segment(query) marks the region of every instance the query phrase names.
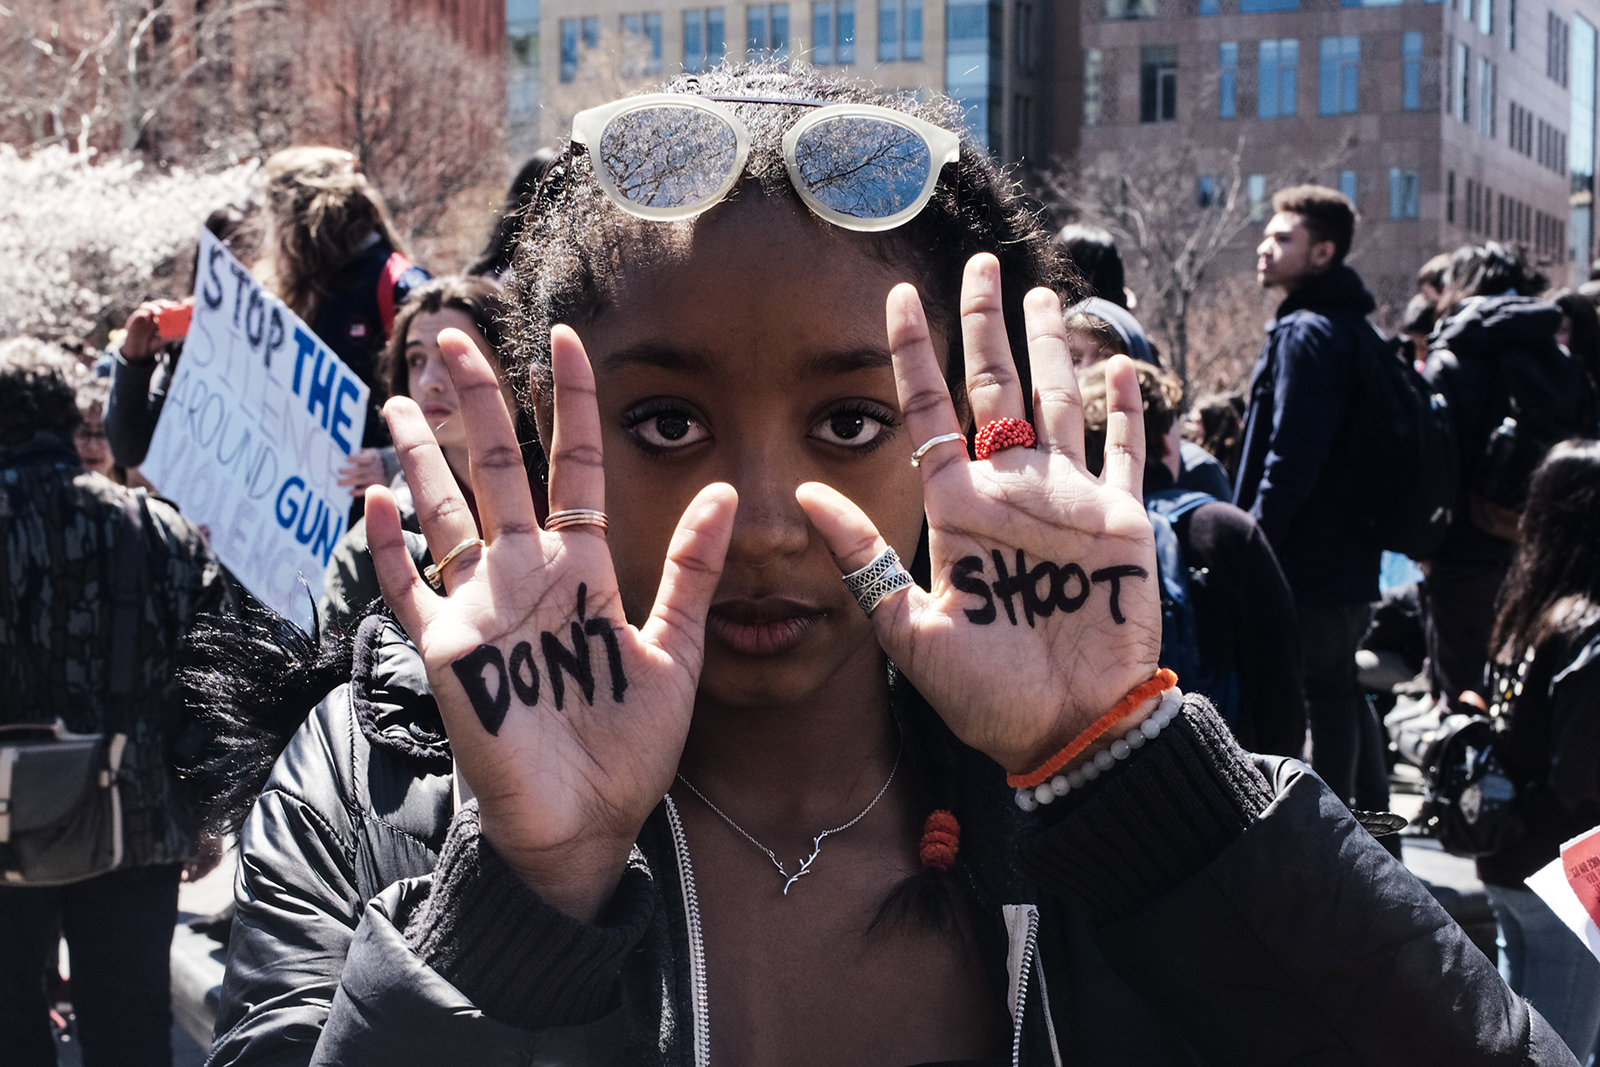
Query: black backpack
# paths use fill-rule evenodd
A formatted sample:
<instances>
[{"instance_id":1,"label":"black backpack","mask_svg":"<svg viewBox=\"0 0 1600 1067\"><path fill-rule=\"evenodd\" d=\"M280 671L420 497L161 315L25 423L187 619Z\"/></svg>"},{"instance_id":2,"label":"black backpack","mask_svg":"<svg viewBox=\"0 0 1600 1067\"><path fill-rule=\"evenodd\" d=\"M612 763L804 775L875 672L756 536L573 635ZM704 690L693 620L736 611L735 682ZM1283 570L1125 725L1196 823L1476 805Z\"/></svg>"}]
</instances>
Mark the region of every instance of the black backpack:
<instances>
[{"instance_id":1,"label":"black backpack","mask_svg":"<svg viewBox=\"0 0 1600 1067\"><path fill-rule=\"evenodd\" d=\"M1493 426L1468 488L1490 504L1519 514L1524 504L1531 476L1551 447L1567 438L1592 436L1595 431L1593 397L1581 365L1572 357L1555 349L1545 354L1508 353L1495 357L1493 403L1488 424Z\"/></svg>"},{"instance_id":2,"label":"black backpack","mask_svg":"<svg viewBox=\"0 0 1600 1067\"><path fill-rule=\"evenodd\" d=\"M1173 487L1146 493L1145 504L1155 535L1163 625L1159 664L1176 672L1185 690L1206 695L1231 728L1237 730L1241 703L1238 674L1236 668L1215 669L1202 658L1199 643L1199 629L1193 597L1193 586L1204 585L1210 575L1188 566L1175 528L1179 521L1194 509L1217 500L1207 493Z\"/></svg>"},{"instance_id":3,"label":"black backpack","mask_svg":"<svg viewBox=\"0 0 1600 1067\"><path fill-rule=\"evenodd\" d=\"M1365 319L1354 325L1357 347L1349 412L1327 476L1332 495L1359 534L1369 545L1424 560L1438 550L1451 526L1459 484L1459 460L1452 417L1446 402L1410 364L1398 339L1383 339Z\"/></svg>"}]
</instances>

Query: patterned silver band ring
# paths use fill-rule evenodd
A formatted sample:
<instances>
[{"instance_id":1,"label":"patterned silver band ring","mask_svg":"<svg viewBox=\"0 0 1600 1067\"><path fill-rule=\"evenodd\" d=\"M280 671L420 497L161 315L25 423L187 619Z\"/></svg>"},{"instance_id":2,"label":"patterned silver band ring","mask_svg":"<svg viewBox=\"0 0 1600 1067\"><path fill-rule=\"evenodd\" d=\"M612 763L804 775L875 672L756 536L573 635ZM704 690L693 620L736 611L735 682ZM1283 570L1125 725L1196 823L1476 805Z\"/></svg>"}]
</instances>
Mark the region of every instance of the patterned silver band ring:
<instances>
[{"instance_id":1,"label":"patterned silver band ring","mask_svg":"<svg viewBox=\"0 0 1600 1067\"><path fill-rule=\"evenodd\" d=\"M869 616L883 599L895 592L913 584L913 580L892 547L886 547L884 551L862 568L843 576L843 581L857 600L864 613Z\"/></svg>"}]
</instances>

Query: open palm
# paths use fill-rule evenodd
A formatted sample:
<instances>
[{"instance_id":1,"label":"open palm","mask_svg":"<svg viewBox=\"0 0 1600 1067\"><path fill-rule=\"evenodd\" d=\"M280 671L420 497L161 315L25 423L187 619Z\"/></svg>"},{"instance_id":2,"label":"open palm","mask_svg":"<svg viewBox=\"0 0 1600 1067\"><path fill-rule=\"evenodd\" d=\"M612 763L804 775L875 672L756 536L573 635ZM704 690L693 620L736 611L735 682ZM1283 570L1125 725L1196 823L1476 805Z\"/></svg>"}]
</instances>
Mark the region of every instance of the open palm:
<instances>
[{"instance_id":1,"label":"open palm","mask_svg":"<svg viewBox=\"0 0 1600 1067\"><path fill-rule=\"evenodd\" d=\"M441 570L445 595L436 594L416 573L405 549L393 496L376 487L367 496L368 538L385 597L423 656L461 774L479 801L482 830L501 858L558 907L585 918L609 897L642 823L670 786L689 724L703 656L705 615L721 571L737 502L731 486L708 485L687 509L672 540L655 609L642 629L625 622L603 526L587 524L546 531L538 523L512 423L493 370L465 334L447 330L439 338L467 426L473 487L483 528L481 533L417 405L407 398L392 399L384 409L435 560L480 536L488 544L466 548ZM561 326L552 335L556 427L550 452L552 509L604 509L604 484L592 372L575 334Z\"/></svg>"},{"instance_id":2,"label":"open palm","mask_svg":"<svg viewBox=\"0 0 1600 1067\"><path fill-rule=\"evenodd\" d=\"M985 460L970 460L960 440L935 446L922 459L934 582L930 593L913 587L886 598L872 616L885 651L962 739L1015 772L1035 767L1154 674L1160 647L1160 610L1153 535L1141 501L1144 440L1141 397L1130 362L1119 356L1108 369L1110 410L1103 476L1092 475L1085 465L1081 399L1066 342L1060 305L1054 294L1042 289L1029 293L1025 304L1038 446L1000 450ZM998 262L983 254L969 264L963 286L962 323L969 395L975 423L1024 418L1024 400L1001 316ZM902 407L911 440L920 442L961 430L914 288L900 285L888 297L889 335ZM825 485L802 485L798 496L846 572L864 566L885 546L869 519L854 504Z\"/></svg>"}]
</instances>

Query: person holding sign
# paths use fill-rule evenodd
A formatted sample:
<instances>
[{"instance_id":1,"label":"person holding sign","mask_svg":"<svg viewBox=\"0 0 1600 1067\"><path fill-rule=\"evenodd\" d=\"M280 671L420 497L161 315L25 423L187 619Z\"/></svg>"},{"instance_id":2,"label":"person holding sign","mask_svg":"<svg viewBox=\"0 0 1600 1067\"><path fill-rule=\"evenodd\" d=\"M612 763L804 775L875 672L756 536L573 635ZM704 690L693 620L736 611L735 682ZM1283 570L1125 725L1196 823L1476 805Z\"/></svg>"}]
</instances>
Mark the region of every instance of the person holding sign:
<instances>
[{"instance_id":1,"label":"person holding sign","mask_svg":"<svg viewBox=\"0 0 1600 1067\"><path fill-rule=\"evenodd\" d=\"M1512 804L1497 816L1503 824L1500 848L1477 859L1478 875L1484 883L1499 926L1500 968L1508 983L1544 1014L1582 1061L1600 1041L1600 964L1523 881L1558 856L1562 843L1600 824L1600 442L1576 440L1556 445L1533 475L1520 525L1521 539L1499 598L1500 605L1491 643L1489 712L1501 730L1494 748L1507 765L1517 792Z\"/></svg>"},{"instance_id":2,"label":"person holding sign","mask_svg":"<svg viewBox=\"0 0 1600 1067\"><path fill-rule=\"evenodd\" d=\"M1046 236L981 145L961 141L954 104L878 94L804 71L764 67L704 74L576 116L574 138L541 188L515 275L522 328L512 373L550 451L549 514L541 524L495 370L463 332L439 340L464 415L477 520L415 400L396 397L385 407L435 566L417 575L391 493L368 490L367 532L394 622L375 615L355 631L351 681L324 698L278 762L244 829L239 905L212 1062L659 1064L1461 1062L1573 1063L1544 1022L1515 997L1432 899L1301 766L1246 757L1212 709L1157 666L1161 627L1152 532L1139 496L1145 448L1138 384L1124 356L1110 361L1104 476L1086 470L1081 408Z\"/></svg>"},{"instance_id":3,"label":"person holding sign","mask_svg":"<svg viewBox=\"0 0 1600 1067\"><path fill-rule=\"evenodd\" d=\"M509 310L499 285L483 277L450 276L430 281L414 291L396 318L395 332L379 363L378 388L388 396L405 396L416 400L468 505L476 516L476 503L471 491L466 428L459 400L444 363L437 337L445 328L463 331L498 369L507 342L506 331ZM320 623L331 633L347 629L377 604L381 592L368 548L364 519L356 522L335 549L325 576L319 610ZM420 570L430 560L403 475L389 483L401 509L408 544ZM532 471L537 471L543 460L530 419L523 419L518 433ZM516 415L518 409L509 385L501 385L507 410Z\"/></svg>"}]
</instances>

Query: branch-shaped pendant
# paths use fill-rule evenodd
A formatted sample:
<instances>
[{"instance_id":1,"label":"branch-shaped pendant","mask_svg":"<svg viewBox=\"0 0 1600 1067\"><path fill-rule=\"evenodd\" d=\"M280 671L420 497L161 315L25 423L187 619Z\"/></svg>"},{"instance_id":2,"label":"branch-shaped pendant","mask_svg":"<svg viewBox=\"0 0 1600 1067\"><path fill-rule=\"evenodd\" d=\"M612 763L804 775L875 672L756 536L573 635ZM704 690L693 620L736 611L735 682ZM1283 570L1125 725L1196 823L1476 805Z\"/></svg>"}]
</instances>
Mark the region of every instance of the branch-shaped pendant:
<instances>
[{"instance_id":1,"label":"branch-shaped pendant","mask_svg":"<svg viewBox=\"0 0 1600 1067\"><path fill-rule=\"evenodd\" d=\"M780 873L787 879L783 888L783 895L787 895L789 890L798 879L809 873L810 867L820 852L821 844L825 834L814 838L813 852L801 862L795 874L791 876L781 863L777 865Z\"/></svg>"}]
</instances>

